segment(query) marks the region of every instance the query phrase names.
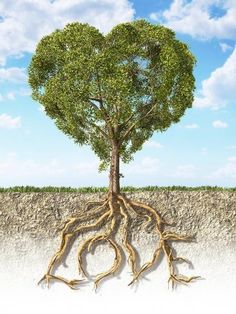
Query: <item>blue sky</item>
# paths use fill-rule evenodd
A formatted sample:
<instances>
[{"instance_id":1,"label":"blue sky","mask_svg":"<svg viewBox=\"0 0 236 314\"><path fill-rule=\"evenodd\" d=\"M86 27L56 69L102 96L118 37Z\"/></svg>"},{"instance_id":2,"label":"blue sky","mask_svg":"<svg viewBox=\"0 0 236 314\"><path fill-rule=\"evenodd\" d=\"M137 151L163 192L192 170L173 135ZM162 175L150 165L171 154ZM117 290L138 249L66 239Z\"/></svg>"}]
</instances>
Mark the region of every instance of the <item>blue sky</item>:
<instances>
[{"instance_id":1,"label":"blue sky","mask_svg":"<svg viewBox=\"0 0 236 314\"><path fill-rule=\"evenodd\" d=\"M27 83L27 69L36 45L40 38L58 28L62 28L68 23L73 21L88 22L106 33L116 24L143 17L153 23L162 24L173 29L178 39L186 42L197 59L195 70L196 86L195 99L192 108L187 110L180 122L172 126L164 133L155 133L152 137L135 156L134 160L127 165L121 165L121 171L125 176L121 181L122 185L144 186L149 185L178 185L197 186L201 185L236 186L236 33L236 0L230 0L195 0L190 1L178 0L148 0L144 1L112 0L57 0L53 2L48 0L0 0L0 118L0 186L28 185L43 186L47 185L64 186L104 186L108 184L107 172L99 174L97 169L99 161L89 147L76 145L67 136L60 132L38 104L31 99L29 87Z\"/></svg>"}]
</instances>

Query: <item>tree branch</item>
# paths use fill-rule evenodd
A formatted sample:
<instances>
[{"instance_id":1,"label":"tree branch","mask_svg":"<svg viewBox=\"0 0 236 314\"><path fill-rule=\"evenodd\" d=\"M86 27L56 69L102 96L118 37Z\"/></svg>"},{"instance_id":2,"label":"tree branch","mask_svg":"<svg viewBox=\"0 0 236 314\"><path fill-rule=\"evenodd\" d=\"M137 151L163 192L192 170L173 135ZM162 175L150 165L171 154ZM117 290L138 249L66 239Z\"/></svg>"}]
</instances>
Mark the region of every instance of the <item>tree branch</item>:
<instances>
[{"instance_id":1,"label":"tree branch","mask_svg":"<svg viewBox=\"0 0 236 314\"><path fill-rule=\"evenodd\" d=\"M104 131L103 131L101 127L100 127L94 123L90 121L87 121L86 118L82 120L83 119L81 119L77 116L75 114L75 118L80 125L82 125L83 129L84 127L85 129L86 125L95 127L104 137L107 140L109 138L108 134Z\"/></svg>"},{"instance_id":2,"label":"tree branch","mask_svg":"<svg viewBox=\"0 0 236 314\"><path fill-rule=\"evenodd\" d=\"M149 111L140 119L136 120L128 129L122 137L121 136L120 142L123 142L137 125L142 119L144 119L150 115L150 114L154 109L155 107L156 109L157 105L156 103L155 105L153 105ZM129 118L131 119L131 115Z\"/></svg>"},{"instance_id":3,"label":"tree branch","mask_svg":"<svg viewBox=\"0 0 236 314\"><path fill-rule=\"evenodd\" d=\"M110 134L111 137L114 138L114 130L110 122L110 118L106 111L105 107L104 109L102 94L101 86L100 82L100 78L97 70L97 80L100 97L99 100L102 112L103 112L106 123L107 123Z\"/></svg>"},{"instance_id":4,"label":"tree branch","mask_svg":"<svg viewBox=\"0 0 236 314\"><path fill-rule=\"evenodd\" d=\"M110 138L109 137L107 133L102 130L99 126L94 123L90 123L90 125L94 126L96 129L97 127L97 129L103 136L106 140Z\"/></svg>"},{"instance_id":5,"label":"tree branch","mask_svg":"<svg viewBox=\"0 0 236 314\"><path fill-rule=\"evenodd\" d=\"M137 112L133 112L119 127L121 129L126 125L128 124L126 123L130 123L129 122L134 116Z\"/></svg>"}]
</instances>

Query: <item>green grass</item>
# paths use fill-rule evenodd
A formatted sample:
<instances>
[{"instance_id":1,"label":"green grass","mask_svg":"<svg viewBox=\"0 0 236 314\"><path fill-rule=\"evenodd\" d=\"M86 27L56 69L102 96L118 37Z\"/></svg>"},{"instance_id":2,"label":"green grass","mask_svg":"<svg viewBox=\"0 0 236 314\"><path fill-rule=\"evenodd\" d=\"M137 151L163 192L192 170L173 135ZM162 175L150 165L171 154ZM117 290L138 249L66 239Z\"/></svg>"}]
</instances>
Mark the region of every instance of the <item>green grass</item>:
<instances>
[{"instance_id":1,"label":"green grass","mask_svg":"<svg viewBox=\"0 0 236 314\"><path fill-rule=\"evenodd\" d=\"M7 192L19 192L23 193L28 192L69 192L86 193L107 192L109 188L105 187L83 187L79 188L65 187L58 187L48 186L44 187L24 186L14 186L16 187L2 188L0 186L0 193ZM204 190L211 191L236 191L236 187L228 188L221 187L215 186L201 186L197 187L177 186L169 186L165 187L155 186L135 187L129 186L121 187L121 191L125 192L146 191L200 191Z\"/></svg>"}]
</instances>

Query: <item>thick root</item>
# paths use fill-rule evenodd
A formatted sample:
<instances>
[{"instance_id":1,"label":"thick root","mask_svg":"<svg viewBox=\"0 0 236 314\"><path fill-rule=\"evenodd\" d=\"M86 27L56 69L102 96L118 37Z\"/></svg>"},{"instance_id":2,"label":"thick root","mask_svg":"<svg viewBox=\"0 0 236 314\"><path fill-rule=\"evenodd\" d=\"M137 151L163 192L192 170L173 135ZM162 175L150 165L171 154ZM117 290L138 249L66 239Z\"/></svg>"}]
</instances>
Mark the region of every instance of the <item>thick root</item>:
<instances>
[{"instance_id":1,"label":"thick root","mask_svg":"<svg viewBox=\"0 0 236 314\"><path fill-rule=\"evenodd\" d=\"M113 274L118 270L121 264L122 258L121 254L121 250L120 249L116 243L116 242L111 239L107 239L107 240L113 249L114 249L115 253L115 257L114 262L111 268L106 272L104 272L98 275L95 280L94 284L95 286L95 290L96 290L99 284L104 278Z\"/></svg>"},{"instance_id":2,"label":"thick root","mask_svg":"<svg viewBox=\"0 0 236 314\"><path fill-rule=\"evenodd\" d=\"M136 254L134 249L132 245L128 240L128 231L129 221L129 217L126 211L126 207L120 202L120 208L121 214L124 218L124 222L122 232L123 238L122 242L128 254L128 262L131 266L131 270L134 277L136 274Z\"/></svg>"},{"instance_id":3,"label":"thick root","mask_svg":"<svg viewBox=\"0 0 236 314\"><path fill-rule=\"evenodd\" d=\"M69 218L66 222L62 230L61 241L58 251L55 253L50 262L46 273L38 283L45 281L49 287L49 281L54 280L62 282L72 289L77 289L84 279L68 280L60 276L53 275L57 264L65 259L68 248L71 240L82 233L95 229L102 225L109 223L107 230L86 239L78 249L77 257L78 265L78 270L85 278L89 279L89 275L83 267L83 255L86 251L90 251L92 247L99 242L104 241L114 250L115 256L113 264L109 270L99 274L95 277L94 284L96 289L104 278L113 275L120 269L122 258L121 248L113 237L118 216L122 217L122 225L120 229L122 240L122 245L128 256L128 262L131 268L133 278L129 285L131 285L139 279L143 273L152 268L160 259L161 253L163 253L168 263L169 275L168 283L172 282L172 288L176 284L186 284L201 277L197 276L188 277L178 274L175 268L175 262L184 262L190 264L190 262L182 257L176 257L168 242L173 241L190 241L191 237L180 235L171 231L163 231L165 225L169 225L154 208L146 204L128 199L123 195L119 194L114 197L110 195L103 201L97 202L88 202L85 207L86 213L76 218ZM151 260L143 265L137 270L137 254L129 239L129 228L131 220L131 213L136 216L141 216L147 219L144 227L151 222L155 221L155 230L159 238L157 245ZM95 222L83 225L78 224L89 219L95 219ZM95 205L99 205L93 211L88 208ZM99 215L99 218L95 218Z\"/></svg>"},{"instance_id":4,"label":"thick root","mask_svg":"<svg viewBox=\"0 0 236 314\"><path fill-rule=\"evenodd\" d=\"M107 239L111 234L114 229L115 223L116 221L114 216L112 219L111 225L107 232L99 235L93 236L87 239L79 249L78 252L78 269L80 274L82 272L85 277L88 277L88 275L84 269L83 266L82 256L86 249L87 248L89 253L89 250L90 252L92 246L95 242L102 241L107 241Z\"/></svg>"}]
</instances>

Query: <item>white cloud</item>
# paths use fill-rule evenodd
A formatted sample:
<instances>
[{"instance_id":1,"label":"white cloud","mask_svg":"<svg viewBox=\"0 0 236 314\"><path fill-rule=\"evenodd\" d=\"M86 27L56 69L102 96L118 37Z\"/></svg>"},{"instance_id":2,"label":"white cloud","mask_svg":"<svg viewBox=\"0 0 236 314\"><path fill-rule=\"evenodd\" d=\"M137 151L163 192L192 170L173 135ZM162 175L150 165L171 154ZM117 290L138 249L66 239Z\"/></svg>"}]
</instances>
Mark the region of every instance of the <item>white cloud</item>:
<instances>
[{"instance_id":1,"label":"white cloud","mask_svg":"<svg viewBox=\"0 0 236 314\"><path fill-rule=\"evenodd\" d=\"M231 156L233 157L229 157L228 160L230 162L236 162L236 156Z\"/></svg>"},{"instance_id":2,"label":"white cloud","mask_svg":"<svg viewBox=\"0 0 236 314\"><path fill-rule=\"evenodd\" d=\"M150 15L150 19L157 21L160 17L161 19L161 14L157 12L152 12Z\"/></svg>"},{"instance_id":3,"label":"white cloud","mask_svg":"<svg viewBox=\"0 0 236 314\"><path fill-rule=\"evenodd\" d=\"M31 91L30 90L25 88L20 88L22 89L12 91L8 91L8 92L4 94L0 94L0 102L3 101L11 100L15 100L18 95L22 97L31 95Z\"/></svg>"},{"instance_id":4,"label":"white cloud","mask_svg":"<svg viewBox=\"0 0 236 314\"><path fill-rule=\"evenodd\" d=\"M228 124L227 123L220 120L216 120L212 122L212 126L215 128L227 128L228 126Z\"/></svg>"},{"instance_id":5,"label":"white cloud","mask_svg":"<svg viewBox=\"0 0 236 314\"><path fill-rule=\"evenodd\" d=\"M225 178L228 179L236 179L236 166L235 159L232 163L232 161L228 161L224 166L219 168L212 173L208 178L213 179Z\"/></svg>"},{"instance_id":6,"label":"white cloud","mask_svg":"<svg viewBox=\"0 0 236 314\"><path fill-rule=\"evenodd\" d=\"M65 169L62 166L58 161L57 159L52 159L45 163L36 162L36 161L29 159L22 161L18 158L17 154L10 154L12 153L8 154L6 158L1 160L0 165L0 175L2 176L7 175L5 176L10 177L14 176L24 178L38 176L42 177L43 176L49 176L51 175L56 176L65 173Z\"/></svg>"},{"instance_id":7,"label":"white cloud","mask_svg":"<svg viewBox=\"0 0 236 314\"><path fill-rule=\"evenodd\" d=\"M160 149L158 148L163 148L163 145L158 142L149 140L150 141L145 142L144 146L151 147L151 148L155 148Z\"/></svg>"},{"instance_id":8,"label":"white cloud","mask_svg":"<svg viewBox=\"0 0 236 314\"><path fill-rule=\"evenodd\" d=\"M0 68L0 81L8 81L18 83L25 83L27 76L24 68L12 67L10 68ZM1 37L1 28L0 30L0 39Z\"/></svg>"},{"instance_id":9,"label":"white cloud","mask_svg":"<svg viewBox=\"0 0 236 314\"><path fill-rule=\"evenodd\" d=\"M184 127L188 129L194 129L199 128L199 125L195 123L193 124L185 125Z\"/></svg>"},{"instance_id":10,"label":"white cloud","mask_svg":"<svg viewBox=\"0 0 236 314\"><path fill-rule=\"evenodd\" d=\"M235 102L236 96L236 46L232 53L223 65L212 72L209 78L208 78L202 82L202 86L198 96L195 98L194 105L196 107L202 108L207 107L214 109L218 109L227 105L231 103L231 102Z\"/></svg>"},{"instance_id":11,"label":"white cloud","mask_svg":"<svg viewBox=\"0 0 236 314\"><path fill-rule=\"evenodd\" d=\"M15 100L15 93L13 92L8 92L6 95L6 99L11 100Z\"/></svg>"},{"instance_id":12,"label":"white cloud","mask_svg":"<svg viewBox=\"0 0 236 314\"><path fill-rule=\"evenodd\" d=\"M164 24L178 32L191 35L193 37L200 39L209 39L213 38L224 39L236 39L236 0L194 0L190 1L182 0L174 0L168 9L158 13L152 12L149 17ZM221 16L212 16L212 12L217 8L223 11Z\"/></svg>"},{"instance_id":13,"label":"white cloud","mask_svg":"<svg viewBox=\"0 0 236 314\"><path fill-rule=\"evenodd\" d=\"M1 94L0 92L0 102L3 101L11 100L15 100L17 95L18 95L22 97L31 95L31 91L29 89L23 88L18 89L20 90L16 90L12 91L14 90L4 93L6 94Z\"/></svg>"},{"instance_id":14,"label":"white cloud","mask_svg":"<svg viewBox=\"0 0 236 314\"><path fill-rule=\"evenodd\" d=\"M83 175L87 175L96 173L98 170L99 165L100 163L99 159L95 159L91 161L81 162L73 166L75 173L77 173Z\"/></svg>"},{"instance_id":15,"label":"white cloud","mask_svg":"<svg viewBox=\"0 0 236 314\"><path fill-rule=\"evenodd\" d=\"M32 92L31 91L30 89L26 88L22 88L18 90L17 93L21 96L30 96Z\"/></svg>"},{"instance_id":16,"label":"white cloud","mask_svg":"<svg viewBox=\"0 0 236 314\"><path fill-rule=\"evenodd\" d=\"M139 161L132 162L132 164L128 165L124 164L122 167L121 172L126 175L132 174L133 175L141 175L139 174L147 175L151 175L156 173L159 172L160 168L160 160L157 158L147 157L145 157Z\"/></svg>"},{"instance_id":17,"label":"white cloud","mask_svg":"<svg viewBox=\"0 0 236 314\"><path fill-rule=\"evenodd\" d=\"M18 117L14 118L9 115L4 113L0 115L0 128L11 129L13 129L21 127L21 117Z\"/></svg>"},{"instance_id":18,"label":"white cloud","mask_svg":"<svg viewBox=\"0 0 236 314\"><path fill-rule=\"evenodd\" d=\"M44 35L48 34L58 28L63 28L67 23L77 21L82 22L86 22L98 28L103 32L107 32L116 24L132 20L134 16L134 10L131 3L127 0L66 0L58 0L54 1L46 0L17 0L13 1L5 0L0 0L0 11L2 18L0 32L0 64L5 64L7 56L21 57L24 52L34 53L36 44Z\"/></svg>"},{"instance_id":19,"label":"white cloud","mask_svg":"<svg viewBox=\"0 0 236 314\"><path fill-rule=\"evenodd\" d=\"M200 150L201 155L206 156L208 153L208 149L205 147L201 148L201 152Z\"/></svg>"},{"instance_id":20,"label":"white cloud","mask_svg":"<svg viewBox=\"0 0 236 314\"><path fill-rule=\"evenodd\" d=\"M89 168L89 163L82 160L79 162L64 160L60 160L57 158L49 158L47 161L23 156L21 156L15 153L9 153L4 156L0 155L0 185L3 186L26 185L43 186L49 185L56 186L92 186L90 185L99 186L103 186L107 185L108 177L107 173L98 174L98 170L95 166L97 162L95 159L90 158L90 165L92 165L92 169Z\"/></svg>"},{"instance_id":21,"label":"white cloud","mask_svg":"<svg viewBox=\"0 0 236 314\"><path fill-rule=\"evenodd\" d=\"M236 145L232 145L225 147L230 150L232 150L236 149Z\"/></svg>"},{"instance_id":22,"label":"white cloud","mask_svg":"<svg viewBox=\"0 0 236 314\"><path fill-rule=\"evenodd\" d=\"M227 52L228 50L232 50L233 48L233 47L225 43L221 42L220 44L219 42L220 47L223 52Z\"/></svg>"},{"instance_id":23,"label":"white cloud","mask_svg":"<svg viewBox=\"0 0 236 314\"><path fill-rule=\"evenodd\" d=\"M185 164L187 165L182 165L178 166L175 172L170 174L169 173L169 177L179 178L184 179L188 179L195 178L196 176L196 170L197 170L195 166L191 164Z\"/></svg>"}]
</instances>

